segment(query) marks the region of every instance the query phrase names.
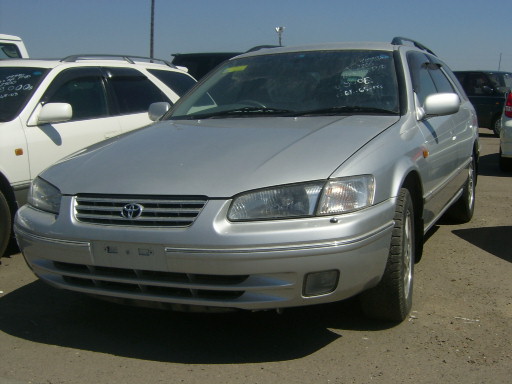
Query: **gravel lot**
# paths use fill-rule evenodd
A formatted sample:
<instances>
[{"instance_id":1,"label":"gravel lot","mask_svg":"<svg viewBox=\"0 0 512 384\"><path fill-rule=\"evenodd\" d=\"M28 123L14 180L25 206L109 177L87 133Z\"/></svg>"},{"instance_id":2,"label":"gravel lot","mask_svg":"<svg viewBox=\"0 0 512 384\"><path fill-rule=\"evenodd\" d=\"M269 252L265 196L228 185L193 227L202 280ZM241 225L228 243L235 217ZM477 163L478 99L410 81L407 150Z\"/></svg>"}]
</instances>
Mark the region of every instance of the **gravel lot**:
<instances>
[{"instance_id":1,"label":"gravel lot","mask_svg":"<svg viewBox=\"0 0 512 384\"><path fill-rule=\"evenodd\" d=\"M55 289L37 281L25 264L20 253L2 260L0 267L0 384L117 383L377 383L512 383L512 174L501 173L498 168L498 140L486 129L481 129L481 156L475 218L466 225L440 224L432 229L426 242L423 259L416 267L413 311L409 319L396 326L370 322L363 317L353 301L316 307L289 310L280 315L275 313L185 314L120 306Z\"/></svg>"}]
</instances>

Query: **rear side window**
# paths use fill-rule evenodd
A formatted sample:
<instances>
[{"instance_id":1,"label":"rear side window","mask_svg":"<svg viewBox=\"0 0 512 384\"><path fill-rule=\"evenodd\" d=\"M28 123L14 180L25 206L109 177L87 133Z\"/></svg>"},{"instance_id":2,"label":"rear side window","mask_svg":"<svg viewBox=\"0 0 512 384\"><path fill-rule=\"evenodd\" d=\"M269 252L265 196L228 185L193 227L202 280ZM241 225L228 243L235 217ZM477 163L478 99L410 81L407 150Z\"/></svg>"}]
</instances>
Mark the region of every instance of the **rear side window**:
<instances>
[{"instance_id":1,"label":"rear side window","mask_svg":"<svg viewBox=\"0 0 512 384\"><path fill-rule=\"evenodd\" d=\"M151 104L157 102L170 102L166 95L154 84L148 78L138 71L130 68L107 68L108 80L118 105L120 114L130 114L146 112Z\"/></svg>"},{"instance_id":2,"label":"rear side window","mask_svg":"<svg viewBox=\"0 0 512 384\"><path fill-rule=\"evenodd\" d=\"M152 69L148 69L148 71L164 83L177 94L181 97L191 88L195 85L196 81L191 77L185 74L178 72L159 70Z\"/></svg>"}]
</instances>

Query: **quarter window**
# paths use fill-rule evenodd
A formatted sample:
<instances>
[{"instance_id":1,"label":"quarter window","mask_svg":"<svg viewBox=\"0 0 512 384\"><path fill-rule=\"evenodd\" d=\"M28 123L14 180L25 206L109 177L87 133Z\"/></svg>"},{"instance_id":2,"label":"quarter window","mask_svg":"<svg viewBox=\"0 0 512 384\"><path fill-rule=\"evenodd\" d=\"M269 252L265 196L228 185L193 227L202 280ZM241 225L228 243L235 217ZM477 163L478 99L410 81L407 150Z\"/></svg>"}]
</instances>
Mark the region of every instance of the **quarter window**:
<instances>
[{"instance_id":1,"label":"quarter window","mask_svg":"<svg viewBox=\"0 0 512 384\"><path fill-rule=\"evenodd\" d=\"M148 111L149 107L152 103L164 101L170 102L166 95L154 84L148 78L138 71L124 68L109 68L107 70L110 84L118 104L120 114L129 114L140 113Z\"/></svg>"},{"instance_id":2,"label":"quarter window","mask_svg":"<svg viewBox=\"0 0 512 384\"><path fill-rule=\"evenodd\" d=\"M155 76L164 83L178 95L181 97L191 88L195 85L196 81L191 77L187 75L178 72L159 70L152 69L148 69L148 73L149 72Z\"/></svg>"}]
</instances>

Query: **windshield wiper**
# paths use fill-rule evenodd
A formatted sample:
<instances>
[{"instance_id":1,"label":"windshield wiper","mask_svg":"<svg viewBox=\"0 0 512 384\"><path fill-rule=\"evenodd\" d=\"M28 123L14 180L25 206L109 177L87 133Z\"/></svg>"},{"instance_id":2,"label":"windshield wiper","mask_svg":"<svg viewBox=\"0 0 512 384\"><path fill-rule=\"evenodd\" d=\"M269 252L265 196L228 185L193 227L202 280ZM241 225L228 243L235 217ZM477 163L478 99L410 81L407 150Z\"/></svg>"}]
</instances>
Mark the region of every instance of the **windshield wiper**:
<instances>
[{"instance_id":1,"label":"windshield wiper","mask_svg":"<svg viewBox=\"0 0 512 384\"><path fill-rule=\"evenodd\" d=\"M337 106L333 107L302 111L294 113L293 116L323 115L336 115L340 114L363 113L389 114L396 115L399 113L398 112L390 110L373 107L355 106Z\"/></svg>"},{"instance_id":2,"label":"windshield wiper","mask_svg":"<svg viewBox=\"0 0 512 384\"><path fill-rule=\"evenodd\" d=\"M286 114L293 113L294 111L283 109L272 108L268 107L260 106L255 107L251 106L252 107L244 107L228 110L202 114L198 114L186 116L180 118L193 119L200 119L219 118L228 117L247 116L251 116L259 114L263 115Z\"/></svg>"}]
</instances>

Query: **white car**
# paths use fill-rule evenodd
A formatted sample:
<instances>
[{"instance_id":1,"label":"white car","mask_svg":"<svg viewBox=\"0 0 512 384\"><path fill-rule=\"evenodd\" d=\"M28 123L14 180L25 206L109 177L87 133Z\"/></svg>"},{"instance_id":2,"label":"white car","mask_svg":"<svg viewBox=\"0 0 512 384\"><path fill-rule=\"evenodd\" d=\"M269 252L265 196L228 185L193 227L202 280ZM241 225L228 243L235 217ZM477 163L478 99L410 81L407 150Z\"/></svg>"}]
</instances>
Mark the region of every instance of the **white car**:
<instances>
[{"instance_id":1,"label":"white car","mask_svg":"<svg viewBox=\"0 0 512 384\"><path fill-rule=\"evenodd\" d=\"M509 93L505 104L504 111L502 117L501 123L500 140L500 145L499 152L500 158L499 162L501 170L507 172L512 171L512 93Z\"/></svg>"},{"instance_id":2,"label":"white car","mask_svg":"<svg viewBox=\"0 0 512 384\"><path fill-rule=\"evenodd\" d=\"M194 78L170 63L137 57L96 56L73 56L60 60L41 60L17 59L0 61L0 257L4 252L12 236L12 219L17 208L25 203L30 182L40 172L58 160L82 148L128 131L148 125L152 122L148 115L149 105L156 102L165 102L170 107L183 94L197 82Z\"/></svg>"}]
</instances>

